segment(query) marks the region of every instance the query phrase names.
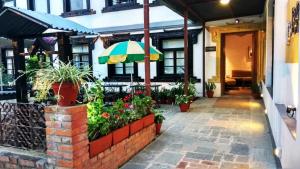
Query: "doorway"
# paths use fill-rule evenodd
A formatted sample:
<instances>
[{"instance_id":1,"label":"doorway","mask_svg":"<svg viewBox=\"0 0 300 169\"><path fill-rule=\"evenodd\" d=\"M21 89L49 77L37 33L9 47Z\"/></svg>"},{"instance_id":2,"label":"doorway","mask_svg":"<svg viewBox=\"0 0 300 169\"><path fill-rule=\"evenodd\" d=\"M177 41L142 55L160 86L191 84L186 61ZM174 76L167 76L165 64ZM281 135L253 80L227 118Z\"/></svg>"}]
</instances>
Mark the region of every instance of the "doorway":
<instances>
[{"instance_id":1,"label":"doorway","mask_svg":"<svg viewBox=\"0 0 300 169\"><path fill-rule=\"evenodd\" d=\"M256 83L257 76L256 63L257 58L256 54L257 48L256 42L257 36L257 32L239 32L235 33L223 33L221 37L221 72L222 94L231 95L251 95L251 88L252 84Z\"/></svg>"}]
</instances>

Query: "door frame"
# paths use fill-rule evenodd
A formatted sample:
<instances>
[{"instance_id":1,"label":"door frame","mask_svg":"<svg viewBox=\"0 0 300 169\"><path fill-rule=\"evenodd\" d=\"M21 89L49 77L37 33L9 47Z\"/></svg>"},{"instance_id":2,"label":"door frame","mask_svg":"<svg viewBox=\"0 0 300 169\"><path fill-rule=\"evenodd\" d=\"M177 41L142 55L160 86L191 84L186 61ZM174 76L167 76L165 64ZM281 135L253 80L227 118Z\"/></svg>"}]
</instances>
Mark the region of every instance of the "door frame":
<instances>
[{"instance_id":1,"label":"door frame","mask_svg":"<svg viewBox=\"0 0 300 169\"><path fill-rule=\"evenodd\" d=\"M257 82L257 61L258 57L257 53L258 47L258 31L238 31L240 32L221 33L221 40L220 44L221 48L220 55L220 75L221 91L221 95L224 95L225 93L225 83L226 69L226 65L225 46L225 39L226 35L237 34L243 34L247 33L248 34L252 34L252 43L253 49L251 64L252 80L252 84L258 83Z\"/></svg>"}]
</instances>

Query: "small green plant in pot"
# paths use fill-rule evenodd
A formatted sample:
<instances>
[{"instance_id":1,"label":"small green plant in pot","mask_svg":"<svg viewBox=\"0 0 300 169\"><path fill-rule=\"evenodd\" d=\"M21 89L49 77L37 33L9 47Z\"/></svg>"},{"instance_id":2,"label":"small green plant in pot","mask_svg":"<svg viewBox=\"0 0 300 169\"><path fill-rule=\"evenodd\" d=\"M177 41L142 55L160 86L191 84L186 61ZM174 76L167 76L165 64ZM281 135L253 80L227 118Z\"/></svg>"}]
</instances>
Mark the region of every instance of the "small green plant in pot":
<instances>
[{"instance_id":1,"label":"small green plant in pot","mask_svg":"<svg viewBox=\"0 0 300 169\"><path fill-rule=\"evenodd\" d=\"M190 104L190 100L192 96L182 95L176 95L175 99L175 103L179 105L181 112L187 112L188 108L189 110Z\"/></svg>"},{"instance_id":2,"label":"small green plant in pot","mask_svg":"<svg viewBox=\"0 0 300 169\"><path fill-rule=\"evenodd\" d=\"M165 120L165 118L160 110L156 109L153 110L153 111L155 115L156 132L157 135L160 134L161 129L163 121Z\"/></svg>"},{"instance_id":3,"label":"small green plant in pot","mask_svg":"<svg viewBox=\"0 0 300 169\"><path fill-rule=\"evenodd\" d=\"M261 96L261 91L260 86L256 83L254 84L252 84L251 88L253 97L256 99L260 99L261 98L260 94Z\"/></svg>"},{"instance_id":4,"label":"small green plant in pot","mask_svg":"<svg viewBox=\"0 0 300 169\"><path fill-rule=\"evenodd\" d=\"M214 82L205 82L206 93L208 98L213 98L214 92L214 91L216 88L216 86Z\"/></svg>"},{"instance_id":5,"label":"small green plant in pot","mask_svg":"<svg viewBox=\"0 0 300 169\"><path fill-rule=\"evenodd\" d=\"M84 84L91 79L91 73L89 68L79 69L75 66L70 63L59 62L59 66L55 67L50 67L38 70L36 76L36 87L38 91L37 100L42 100L47 99L48 94L50 89L52 89L57 97L58 101L58 105L63 106L71 106L76 104L76 99L80 88L80 84L84 86Z\"/></svg>"}]
</instances>

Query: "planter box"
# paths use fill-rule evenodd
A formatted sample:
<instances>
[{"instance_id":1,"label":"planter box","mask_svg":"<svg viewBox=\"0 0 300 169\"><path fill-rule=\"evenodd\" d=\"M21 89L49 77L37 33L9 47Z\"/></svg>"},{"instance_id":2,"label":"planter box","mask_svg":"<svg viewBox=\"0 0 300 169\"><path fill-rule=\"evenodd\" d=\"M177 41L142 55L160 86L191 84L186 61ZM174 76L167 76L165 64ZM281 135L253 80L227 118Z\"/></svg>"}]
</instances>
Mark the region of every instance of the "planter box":
<instances>
[{"instance_id":1,"label":"planter box","mask_svg":"<svg viewBox=\"0 0 300 169\"><path fill-rule=\"evenodd\" d=\"M130 135L132 135L138 132L143 129L143 123L144 123L142 119L135 121L130 124Z\"/></svg>"},{"instance_id":2,"label":"planter box","mask_svg":"<svg viewBox=\"0 0 300 169\"><path fill-rule=\"evenodd\" d=\"M130 128L128 124L127 126L125 126L121 128L114 131L113 130L112 136L113 134L113 145L117 145L115 144L119 143L125 139L129 137L129 128Z\"/></svg>"},{"instance_id":3,"label":"planter box","mask_svg":"<svg viewBox=\"0 0 300 169\"><path fill-rule=\"evenodd\" d=\"M187 112L188 108L189 110L190 104L188 103L184 104L179 104L179 105L181 112Z\"/></svg>"},{"instance_id":4,"label":"planter box","mask_svg":"<svg viewBox=\"0 0 300 169\"><path fill-rule=\"evenodd\" d=\"M154 124L155 115L151 113L151 114L148 115L143 118L144 123L144 127L151 126L149 125Z\"/></svg>"},{"instance_id":5,"label":"planter box","mask_svg":"<svg viewBox=\"0 0 300 169\"><path fill-rule=\"evenodd\" d=\"M113 138L111 133L106 136L104 136L94 141L90 142L89 146L90 150L90 156L91 158L98 155L100 153L104 151L112 146L112 138Z\"/></svg>"}]
</instances>

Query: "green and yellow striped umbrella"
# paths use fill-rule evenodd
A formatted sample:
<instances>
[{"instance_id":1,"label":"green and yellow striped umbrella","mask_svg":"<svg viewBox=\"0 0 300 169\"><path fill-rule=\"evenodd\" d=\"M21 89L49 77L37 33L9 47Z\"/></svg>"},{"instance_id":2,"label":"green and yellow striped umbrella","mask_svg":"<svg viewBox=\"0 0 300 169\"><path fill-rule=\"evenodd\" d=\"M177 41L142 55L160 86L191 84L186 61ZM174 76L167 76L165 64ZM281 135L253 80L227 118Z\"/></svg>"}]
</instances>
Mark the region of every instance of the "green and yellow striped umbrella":
<instances>
[{"instance_id":1,"label":"green and yellow striped umbrella","mask_svg":"<svg viewBox=\"0 0 300 169\"><path fill-rule=\"evenodd\" d=\"M113 45L106 49L101 55L98 59L100 64L115 64L119 63L140 62L144 61L145 54L144 47L144 43L135 41L126 41L124 42L120 42ZM162 59L163 54L159 51L153 47L151 45L150 50L150 61L157 61Z\"/></svg>"}]
</instances>

